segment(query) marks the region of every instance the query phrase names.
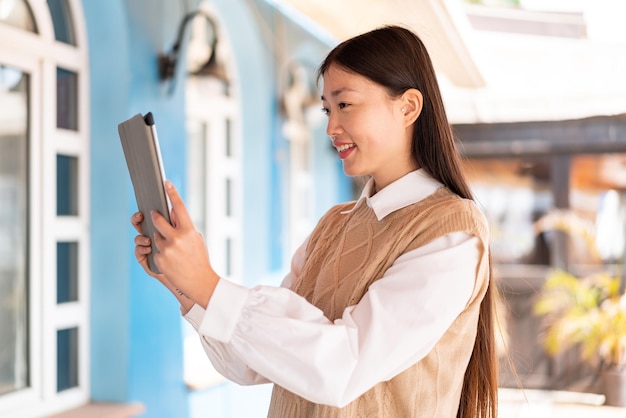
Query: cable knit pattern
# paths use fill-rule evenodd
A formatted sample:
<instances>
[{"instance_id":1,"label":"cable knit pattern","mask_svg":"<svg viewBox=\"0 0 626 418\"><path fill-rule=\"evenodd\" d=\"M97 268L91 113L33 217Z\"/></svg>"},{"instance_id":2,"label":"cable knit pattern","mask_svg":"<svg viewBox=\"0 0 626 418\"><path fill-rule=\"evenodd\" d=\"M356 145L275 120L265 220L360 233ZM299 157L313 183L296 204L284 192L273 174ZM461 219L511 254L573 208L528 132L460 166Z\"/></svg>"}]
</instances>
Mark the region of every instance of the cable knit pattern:
<instances>
[{"instance_id":1,"label":"cable knit pattern","mask_svg":"<svg viewBox=\"0 0 626 418\"><path fill-rule=\"evenodd\" d=\"M480 304L488 285L488 271L487 248L488 232L485 218L473 202L458 197L445 188L441 188L434 194L414 204L393 212L380 221L363 200L351 213L342 213L354 207L354 202L335 206L322 218L312 234L307 249L307 258L294 290L323 311L332 322L341 317L344 309L358 303L373 282L379 279L399 256L452 232L465 232L479 237L483 245L473 293L466 307L427 356L389 381L379 383L345 407L339 408L312 403L276 385L273 392L268 418L408 418L412 417L447 418L456 416L465 371L473 348Z\"/></svg>"}]
</instances>

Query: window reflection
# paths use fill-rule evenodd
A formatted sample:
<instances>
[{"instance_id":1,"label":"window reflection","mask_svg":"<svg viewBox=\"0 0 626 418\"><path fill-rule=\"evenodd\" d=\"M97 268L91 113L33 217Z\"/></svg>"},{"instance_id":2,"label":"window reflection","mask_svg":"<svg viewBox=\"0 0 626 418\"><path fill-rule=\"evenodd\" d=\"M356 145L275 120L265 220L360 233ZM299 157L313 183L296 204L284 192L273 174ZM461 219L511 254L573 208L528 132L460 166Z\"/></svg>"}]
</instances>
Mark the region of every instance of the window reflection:
<instances>
[{"instance_id":1,"label":"window reflection","mask_svg":"<svg viewBox=\"0 0 626 418\"><path fill-rule=\"evenodd\" d=\"M0 0L0 23L5 24L32 32L38 33L37 32L36 24L29 6L25 0Z\"/></svg>"},{"instance_id":2,"label":"window reflection","mask_svg":"<svg viewBox=\"0 0 626 418\"><path fill-rule=\"evenodd\" d=\"M57 391L59 392L74 387L78 386L78 354L78 328L70 328L57 331Z\"/></svg>"},{"instance_id":3,"label":"window reflection","mask_svg":"<svg viewBox=\"0 0 626 418\"><path fill-rule=\"evenodd\" d=\"M533 227L534 222L554 205L544 160L500 159L473 160L467 171L476 198L484 210L489 220L491 231L491 249L495 263L548 264L548 253L541 237L536 236Z\"/></svg>"},{"instance_id":4,"label":"window reflection","mask_svg":"<svg viewBox=\"0 0 626 418\"><path fill-rule=\"evenodd\" d=\"M205 234L208 226L206 217L207 213L206 196L208 188L208 179L206 158L208 138L208 127L206 123L194 121L187 121L188 137L188 155L187 168L188 172L187 181L188 182L187 205L189 213L197 229Z\"/></svg>"},{"instance_id":5,"label":"window reflection","mask_svg":"<svg viewBox=\"0 0 626 418\"><path fill-rule=\"evenodd\" d=\"M537 230L537 220L555 212L555 198L557 194L565 193L569 207L559 209L567 212L568 219L577 224L568 230L566 252L571 263L580 267L601 263L608 264L619 262L623 258L626 245L626 214L625 197L623 192L626 188L626 154L580 154L571 156L569 178L562 184L569 184L569 190L556 190L554 177L560 175L569 176L554 169L556 156L529 158L473 159L467 164L466 171L477 199L490 221L492 254L496 263L505 264L534 264L551 265L551 248L557 232L547 229ZM593 254L596 249L600 257Z\"/></svg>"},{"instance_id":6,"label":"window reflection","mask_svg":"<svg viewBox=\"0 0 626 418\"><path fill-rule=\"evenodd\" d=\"M57 206L56 214L59 216L65 216L78 215L78 158L69 156L57 155Z\"/></svg>"},{"instance_id":7,"label":"window reflection","mask_svg":"<svg viewBox=\"0 0 626 418\"><path fill-rule=\"evenodd\" d=\"M29 84L28 76L16 69L0 65L0 145L0 379L0 394L25 388L28 384L28 362L27 279L26 266L28 250L27 243L28 184L27 180L28 164L27 158L28 124L28 112L27 103Z\"/></svg>"},{"instance_id":8,"label":"window reflection","mask_svg":"<svg viewBox=\"0 0 626 418\"><path fill-rule=\"evenodd\" d=\"M72 45L76 45L76 43L70 10L67 0L48 0L48 5L54 28L55 38L58 41Z\"/></svg>"},{"instance_id":9,"label":"window reflection","mask_svg":"<svg viewBox=\"0 0 626 418\"><path fill-rule=\"evenodd\" d=\"M78 97L77 93L78 83L78 78L77 73L57 67L57 127L63 129L74 130L78 130Z\"/></svg>"},{"instance_id":10,"label":"window reflection","mask_svg":"<svg viewBox=\"0 0 626 418\"><path fill-rule=\"evenodd\" d=\"M62 303L76 301L78 300L78 276L79 250L77 242L57 242L57 303Z\"/></svg>"},{"instance_id":11,"label":"window reflection","mask_svg":"<svg viewBox=\"0 0 626 418\"><path fill-rule=\"evenodd\" d=\"M593 225L592 245L598 253L595 259L582 249L570 257L580 264L584 261L586 264L593 263L612 264L621 263L624 256L626 231L625 204L624 190L626 189L626 154L602 154L598 155L578 155L573 158L571 182L572 186L571 197L572 210Z\"/></svg>"}]
</instances>

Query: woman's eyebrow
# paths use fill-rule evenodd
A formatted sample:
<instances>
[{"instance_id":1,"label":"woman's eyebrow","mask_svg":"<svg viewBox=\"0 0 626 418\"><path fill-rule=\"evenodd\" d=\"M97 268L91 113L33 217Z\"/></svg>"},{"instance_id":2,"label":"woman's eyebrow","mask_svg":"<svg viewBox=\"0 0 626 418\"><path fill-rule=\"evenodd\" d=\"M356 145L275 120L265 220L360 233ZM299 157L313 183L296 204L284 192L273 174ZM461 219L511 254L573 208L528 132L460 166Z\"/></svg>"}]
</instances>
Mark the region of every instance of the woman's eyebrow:
<instances>
[{"instance_id":1,"label":"woman's eyebrow","mask_svg":"<svg viewBox=\"0 0 626 418\"><path fill-rule=\"evenodd\" d=\"M350 88L342 87L331 92L331 96L334 97L335 97L344 92L352 92L356 91ZM323 94L321 97L321 100L326 100Z\"/></svg>"}]
</instances>

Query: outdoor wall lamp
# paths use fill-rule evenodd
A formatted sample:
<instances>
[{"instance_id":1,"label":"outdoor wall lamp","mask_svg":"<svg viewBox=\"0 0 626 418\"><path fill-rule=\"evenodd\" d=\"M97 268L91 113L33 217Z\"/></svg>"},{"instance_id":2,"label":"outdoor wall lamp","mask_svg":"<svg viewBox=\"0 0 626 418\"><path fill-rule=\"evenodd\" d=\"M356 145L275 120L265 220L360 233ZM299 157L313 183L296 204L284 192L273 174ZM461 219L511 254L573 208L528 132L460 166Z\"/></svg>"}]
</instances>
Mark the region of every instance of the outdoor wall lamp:
<instances>
[{"instance_id":1,"label":"outdoor wall lamp","mask_svg":"<svg viewBox=\"0 0 626 418\"><path fill-rule=\"evenodd\" d=\"M162 53L158 55L158 63L159 77L161 81L174 81L185 30L186 26L197 16L203 16L207 25L207 35L210 37L204 45L204 50L202 55L206 56L206 60L202 61L197 65L194 65L189 68L189 74L196 76L212 77L222 81L227 85L229 81L225 70L220 62L218 62L216 52L219 39L216 25L212 18L205 12L201 10L197 10L187 14L183 19L179 25L177 37L169 53Z\"/></svg>"}]
</instances>

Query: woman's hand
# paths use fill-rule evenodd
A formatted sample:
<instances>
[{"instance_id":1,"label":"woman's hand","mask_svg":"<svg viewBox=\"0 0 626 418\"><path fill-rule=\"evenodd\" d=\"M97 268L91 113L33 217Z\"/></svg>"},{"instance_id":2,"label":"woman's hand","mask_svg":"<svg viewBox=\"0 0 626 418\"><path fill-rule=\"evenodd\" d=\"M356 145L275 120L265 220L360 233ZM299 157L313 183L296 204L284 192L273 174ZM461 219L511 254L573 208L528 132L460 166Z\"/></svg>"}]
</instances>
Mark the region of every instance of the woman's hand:
<instances>
[{"instance_id":1,"label":"woman's hand","mask_svg":"<svg viewBox=\"0 0 626 418\"><path fill-rule=\"evenodd\" d=\"M131 223L135 229L140 235L137 235L134 240L135 246L135 256L137 260L147 274L157 279L163 283L166 279L164 275L153 272L148 265L148 255L152 252L151 239L143 234L141 226L144 218L142 212L135 212L131 218Z\"/></svg>"},{"instance_id":2,"label":"woman's hand","mask_svg":"<svg viewBox=\"0 0 626 418\"><path fill-rule=\"evenodd\" d=\"M220 278L212 268L204 241L201 235L195 228L180 196L170 181L166 181L166 191L172 205L171 217L172 225L160 214L156 212L151 213L153 224L157 230L153 239L158 252L154 256L154 260L162 273L166 276L169 282L196 303L206 308L215 287ZM139 236L135 241L137 245L136 256L140 263L147 269L147 249L142 248L147 241L141 240ZM151 276L156 277L153 272Z\"/></svg>"},{"instance_id":3,"label":"woman's hand","mask_svg":"<svg viewBox=\"0 0 626 418\"><path fill-rule=\"evenodd\" d=\"M153 272L148 265L148 254L152 253L151 239L143 234L141 224L144 218L142 212L137 212L131 216L131 223L133 226L140 234L135 237L134 241L136 245L135 250L135 257L147 274L155 278L165 286L177 299L181 305L181 311L184 316L192 307L194 303L190 298L177 288L168 280L164 274L158 274Z\"/></svg>"}]
</instances>

